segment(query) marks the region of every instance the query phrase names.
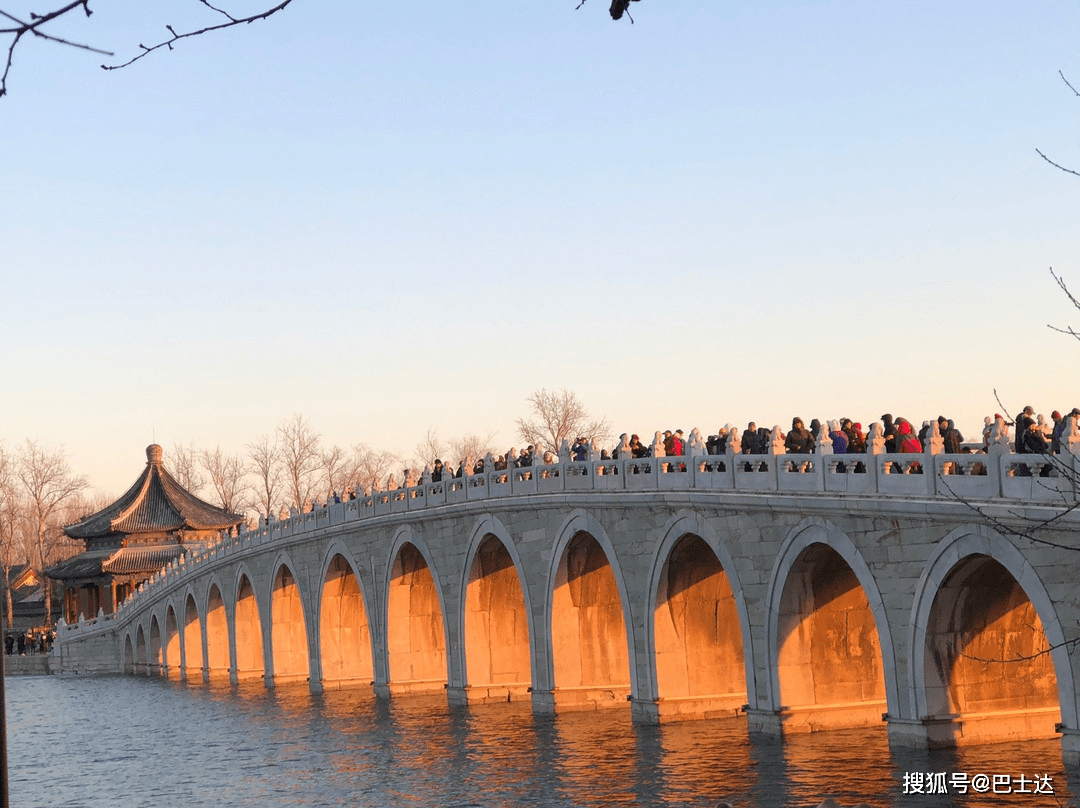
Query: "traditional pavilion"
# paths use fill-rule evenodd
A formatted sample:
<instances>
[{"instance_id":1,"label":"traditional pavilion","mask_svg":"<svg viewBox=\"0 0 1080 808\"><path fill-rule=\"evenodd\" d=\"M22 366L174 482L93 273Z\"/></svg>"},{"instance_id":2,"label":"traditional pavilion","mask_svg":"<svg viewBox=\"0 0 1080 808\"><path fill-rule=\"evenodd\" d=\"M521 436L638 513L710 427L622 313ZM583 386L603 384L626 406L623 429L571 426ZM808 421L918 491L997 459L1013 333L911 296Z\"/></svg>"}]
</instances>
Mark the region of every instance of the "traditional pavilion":
<instances>
[{"instance_id":1,"label":"traditional pavilion","mask_svg":"<svg viewBox=\"0 0 1080 808\"><path fill-rule=\"evenodd\" d=\"M163 466L161 446L154 444L147 447L147 467L129 490L111 505L63 529L66 536L85 541L85 551L46 570L48 576L64 583L64 617L69 622L77 621L80 615L93 618L101 609L108 615L141 584L169 563L191 551L201 549L217 541L221 531L237 527L243 517L207 503L183 488Z\"/></svg>"}]
</instances>

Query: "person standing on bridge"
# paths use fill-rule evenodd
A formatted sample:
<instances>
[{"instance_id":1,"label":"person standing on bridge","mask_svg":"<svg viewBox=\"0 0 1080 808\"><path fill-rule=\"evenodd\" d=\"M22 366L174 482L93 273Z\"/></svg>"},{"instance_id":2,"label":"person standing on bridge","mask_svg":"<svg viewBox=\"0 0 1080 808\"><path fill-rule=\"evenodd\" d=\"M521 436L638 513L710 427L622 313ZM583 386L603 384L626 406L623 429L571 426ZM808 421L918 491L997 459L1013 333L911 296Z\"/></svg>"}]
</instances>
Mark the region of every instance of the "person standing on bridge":
<instances>
[{"instance_id":1,"label":"person standing on bridge","mask_svg":"<svg viewBox=\"0 0 1080 808\"><path fill-rule=\"evenodd\" d=\"M1030 426L1036 423L1034 416L1034 410L1032 406L1028 405L1023 410L1015 419L1015 434L1014 449L1015 453L1031 453L1026 441L1026 437Z\"/></svg>"},{"instance_id":2,"label":"person standing on bridge","mask_svg":"<svg viewBox=\"0 0 1080 808\"><path fill-rule=\"evenodd\" d=\"M805 427L801 418L795 417L792 422L792 427L785 439L785 448L787 453L792 454L808 454L813 452L815 445L815 441L813 435Z\"/></svg>"},{"instance_id":3,"label":"person standing on bridge","mask_svg":"<svg viewBox=\"0 0 1080 808\"><path fill-rule=\"evenodd\" d=\"M884 440L884 446L886 453L899 453L899 447L897 437L897 429L895 425L891 414L885 414L880 417L883 423L883 429L882 433Z\"/></svg>"}]
</instances>

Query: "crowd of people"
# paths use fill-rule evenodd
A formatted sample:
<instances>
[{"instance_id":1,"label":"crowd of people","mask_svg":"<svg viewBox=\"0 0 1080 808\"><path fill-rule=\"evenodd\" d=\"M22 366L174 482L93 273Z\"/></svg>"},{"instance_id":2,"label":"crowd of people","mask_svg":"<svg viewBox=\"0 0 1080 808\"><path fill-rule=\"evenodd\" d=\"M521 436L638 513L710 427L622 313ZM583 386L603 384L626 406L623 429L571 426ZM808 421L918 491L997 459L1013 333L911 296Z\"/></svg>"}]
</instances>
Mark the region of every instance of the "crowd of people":
<instances>
[{"instance_id":1,"label":"crowd of people","mask_svg":"<svg viewBox=\"0 0 1080 808\"><path fill-rule=\"evenodd\" d=\"M43 629L32 629L28 631L11 631L5 632L5 652L9 657L17 652L21 657L31 653L39 653L43 654L51 651L54 637L53 632Z\"/></svg>"},{"instance_id":2,"label":"crowd of people","mask_svg":"<svg viewBox=\"0 0 1080 808\"><path fill-rule=\"evenodd\" d=\"M942 453L949 454L988 452L991 444L1007 439L1009 428L1016 427L1009 448L1018 454L1056 454L1060 452L1062 436L1070 419L1080 416L1080 408L1074 408L1063 417L1060 411L1054 410L1049 421L1028 405L1012 422L999 415L986 416L980 442L968 443L951 418L941 415L935 421L925 420L918 430L905 418L886 413L868 434L860 423L846 417L824 423L814 418L807 427L801 417L793 417L790 431L771 430L751 420L743 432L723 427L706 439L693 432L691 440L701 440L707 455L725 455L730 447L743 455L761 455L775 453L812 454L826 441L832 455L866 454L868 440L880 440L883 451L888 454L919 454L925 452L936 425ZM688 454L687 439L681 429L656 432L652 443L643 443L638 434L621 434L617 445L611 450L598 450L597 443L582 435L567 446L569 459L579 463L597 455L601 460L642 459L657 456L676 457ZM547 450L530 444L519 453L514 447L497 456L461 459L455 467L437 458L430 470L430 482L437 482L494 471L552 465L560 462L559 447ZM421 481L413 470L405 469L399 484L391 474L385 490L413 487ZM351 490L342 495L332 491L326 498L327 503L357 498L356 492ZM909 470L920 474L922 468L914 461ZM855 470L866 470L861 462ZM949 473L963 473L954 467Z\"/></svg>"},{"instance_id":3,"label":"crowd of people","mask_svg":"<svg viewBox=\"0 0 1080 808\"><path fill-rule=\"evenodd\" d=\"M905 418L887 413L881 416L880 436L886 454L916 454L925 452L936 423L944 454L988 451L997 430L1016 427L1015 440L1010 446L1016 453L1058 453L1067 418L1080 415L1080 408L1074 408L1065 418L1055 409L1049 422L1028 406L1013 422L1002 419L1000 415L986 418L981 444L968 444L953 420L941 414L935 421L925 420L918 430ZM861 424L846 417L823 423L813 418L808 428L800 417L794 417L789 431L776 433L751 421L742 433L724 426L704 440L705 454L724 455L732 439L737 439L739 453L746 455L770 454L775 441L781 442L785 454L812 454L823 441L828 441L832 455L866 454L868 437ZM658 455L657 446L663 446L663 456L674 457L687 455L687 441L681 428L657 433L653 443L643 443L638 434L622 434L616 447L599 451L600 460L641 459ZM538 466L538 448L530 445L519 454L513 449L492 459L492 470ZM467 460L462 458L455 471L436 459L430 478L432 482L465 476ZM569 447L569 459L578 462L588 460L597 447L586 438L579 436ZM487 471L485 458L478 458L471 466L472 475ZM550 450L543 453L542 462L545 466L558 462L559 456ZM404 477L412 478L407 469Z\"/></svg>"}]
</instances>

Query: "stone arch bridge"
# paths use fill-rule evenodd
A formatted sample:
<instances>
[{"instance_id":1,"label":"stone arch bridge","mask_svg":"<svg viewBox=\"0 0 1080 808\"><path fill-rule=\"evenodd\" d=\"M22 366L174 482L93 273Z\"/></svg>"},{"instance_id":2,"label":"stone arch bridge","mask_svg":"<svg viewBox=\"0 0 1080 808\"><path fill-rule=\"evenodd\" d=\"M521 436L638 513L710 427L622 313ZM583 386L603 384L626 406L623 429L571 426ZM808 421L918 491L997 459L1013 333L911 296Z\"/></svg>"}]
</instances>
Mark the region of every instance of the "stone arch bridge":
<instances>
[{"instance_id":1,"label":"stone arch bridge","mask_svg":"<svg viewBox=\"0 0 1080 808\"><path fill-rule=\"evenodd\" d=\"M1049 477L1031 476L1020 455L913 456L731 456L578 462L494 472L374 494L247 530L162 571L111 614L59 626L56 662L62 672L162 675L199 683L209 680L307 682L312 689L363 684L383 695L444 690L455 703L529 699L539 712L626 705L643 723L744 715L752 728L768 731L805 731L886 723L891 740L930 746L1061 735L1064 752L1080 751L1078 554L1075 475L1057 467ZM1013 528L1053 517L1032 541Z\"/></svg>"}]
</instances>

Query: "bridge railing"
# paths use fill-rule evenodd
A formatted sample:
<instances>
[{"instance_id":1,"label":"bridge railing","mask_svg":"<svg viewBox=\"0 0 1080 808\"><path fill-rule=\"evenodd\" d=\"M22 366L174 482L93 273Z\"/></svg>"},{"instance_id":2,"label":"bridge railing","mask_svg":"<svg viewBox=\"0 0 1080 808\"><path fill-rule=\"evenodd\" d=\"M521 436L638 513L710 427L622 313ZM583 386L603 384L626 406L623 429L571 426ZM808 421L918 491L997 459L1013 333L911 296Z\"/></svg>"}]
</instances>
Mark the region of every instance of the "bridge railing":
<instances>
[{"instance_id":1,"label":"bridge railing","mask_svg":"<svg viewBox=\"0 0 1080 808\"><path fill-rule=\"evenodd\" d=\"M117 609L117 613L63 626L64 633L108 630L112 617L122 617L143 599L173 588L187 573L227 557L272 542L342 524L457 504L521 496L606 491L741 491L749 494L773 492L803 495L944 498L986 502L997 500L1044 504L1070 504L1078 500L1077 481L1080 477L1080 440L1074 440L1058 455L1022 455L1000 452L985 454L944 454L931 450L916 454L831 454L824 450L811 454L727 454L571 461L489 471L387 491L379 491L247 528L198 554L180 558L158 572Z\"/></svg>"}]
</instances>

